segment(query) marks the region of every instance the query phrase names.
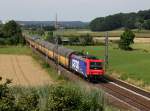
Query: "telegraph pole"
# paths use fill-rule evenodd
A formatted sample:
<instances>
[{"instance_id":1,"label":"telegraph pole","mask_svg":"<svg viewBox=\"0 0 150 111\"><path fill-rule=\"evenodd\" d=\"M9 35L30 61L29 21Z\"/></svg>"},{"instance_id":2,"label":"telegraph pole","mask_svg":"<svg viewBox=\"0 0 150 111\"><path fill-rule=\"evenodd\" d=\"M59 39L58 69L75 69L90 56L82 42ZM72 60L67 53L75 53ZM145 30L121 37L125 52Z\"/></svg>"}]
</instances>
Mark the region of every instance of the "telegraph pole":
<instances>
[{"instance_id":1,"label":"telegraph pole","mask_svg":"<svg viewBox=\"0 0 150 111\"><path fill-rule=\"evenodd\" d=\"M57 12L56 15L55 20L56 18L55 23L55 25L54 23L55 27L56 30L54 34L55 40L56 50L57 56L56 54L56 59L57 71L60 76L61 73L59 69L59 62L58 49L58 43L57 30L59 29L58 24Z\"/></svg>"},{"instance_id":2,"label":"telegraph pole","mask_svg":"<svg viewBox=\"0 0 150 111\"><path fill-rule=\"evenodd\" d=\"M106 32L105 35L105 72L107 70L109 63L108 58L109 60L108 53L108 49L109 41L108 32Z\"/></svg>"},{"instance_id":3,"label":"telegraph pole","mask_svg":"<svg viewBox=\"0 0 150 111\"><path fill-rule=\"evenodd\" d=\"M55 23L55 28L57 32L58 26L58 21L57 14L56 12Z\"/></svg>"}]
</instances>

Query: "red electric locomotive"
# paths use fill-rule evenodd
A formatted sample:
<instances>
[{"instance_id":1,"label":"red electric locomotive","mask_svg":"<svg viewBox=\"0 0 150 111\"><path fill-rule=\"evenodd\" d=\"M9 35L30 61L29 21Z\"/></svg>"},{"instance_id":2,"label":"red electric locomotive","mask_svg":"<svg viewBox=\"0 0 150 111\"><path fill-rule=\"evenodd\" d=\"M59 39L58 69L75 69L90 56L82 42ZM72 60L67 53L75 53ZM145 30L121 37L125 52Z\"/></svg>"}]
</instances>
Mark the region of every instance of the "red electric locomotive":
<instances>
[{"instance_id":1,"label":"red electric locomotive","mask_svg":"<svg viewBox=\"0 0 150 111\"><path fill-rule=\"evenodd\" d=\"M99 78L103 76L105 71L104 72L103 65L104 61L99 59L94 56L79 54L72 54L70 58L70 66L71 70L73 70L83 75L83 77L90 79L95 79Z\"/></svg>"}]
</instances>

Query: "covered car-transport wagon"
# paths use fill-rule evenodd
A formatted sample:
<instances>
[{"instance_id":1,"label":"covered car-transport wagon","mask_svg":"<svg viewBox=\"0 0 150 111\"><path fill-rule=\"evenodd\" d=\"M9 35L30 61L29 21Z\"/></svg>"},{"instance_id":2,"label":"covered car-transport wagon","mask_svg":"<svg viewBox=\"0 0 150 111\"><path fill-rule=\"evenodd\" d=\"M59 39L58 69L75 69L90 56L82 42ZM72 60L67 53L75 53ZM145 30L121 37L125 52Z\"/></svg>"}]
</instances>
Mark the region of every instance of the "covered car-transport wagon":
<instances>
[{"instance_id":1,"label":"covered car-transport wagon","mask_svg":"<svg viewBox=\"0 0 150 111\"><path fill-rule=\"evenodd\" d=\"M67 68L69 68L70 64L69 66L70 61L69 63L70 54L71 56L75 51L64 47L62 46L58 46L57 48L57 45L54 49L54 60L56 61Z\"/></svg>"}]
</instances>

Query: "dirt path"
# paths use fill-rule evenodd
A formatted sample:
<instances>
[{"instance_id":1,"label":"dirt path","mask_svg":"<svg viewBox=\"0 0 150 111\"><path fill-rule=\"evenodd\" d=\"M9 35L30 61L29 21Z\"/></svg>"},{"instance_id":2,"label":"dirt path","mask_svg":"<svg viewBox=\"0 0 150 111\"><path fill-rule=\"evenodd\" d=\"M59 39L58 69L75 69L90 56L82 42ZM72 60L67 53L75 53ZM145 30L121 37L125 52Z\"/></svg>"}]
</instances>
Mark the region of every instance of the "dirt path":
<instances>
[{"instance_id":1,"label":"dirt path","mask_svg":"<svg viewBox=\"0 0 150 111\"><path fill-rule=\"evenodd\" d=\"M39 86L43 85L52 84L53 82L53 81L44 69L42 69L40 65L34 61L34 59L33 58L29 56L19 55L7 55L4 54L0 55L0 77L2 77L4 81L7 77L7 79L12 79L13 85L22 86ZM4 82L3 80L2 82Z\"/></svg>"}]
</instances>

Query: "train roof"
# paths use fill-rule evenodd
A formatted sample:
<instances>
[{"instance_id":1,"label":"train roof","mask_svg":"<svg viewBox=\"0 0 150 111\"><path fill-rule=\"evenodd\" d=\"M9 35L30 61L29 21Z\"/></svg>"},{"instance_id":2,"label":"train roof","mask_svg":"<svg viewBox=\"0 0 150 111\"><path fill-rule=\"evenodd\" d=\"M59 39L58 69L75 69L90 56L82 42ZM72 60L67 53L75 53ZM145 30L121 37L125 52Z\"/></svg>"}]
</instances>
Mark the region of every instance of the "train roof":
<instances>
[{"instance_id":1,"label":"train roof","mask_svg":"<svg viewBox=\"0 0 150 111\"><path fill-rule=\"evenodd\" d=\"M44 47L45 47L50 50L53 50L55 46L55 45L47 41L45 41L41 39L37 39L36 42L40 44Z\"/></svg>"},{"instance_id":2,"label":"train roof","mask_svg":"<svg viewBox=\"0 0 150 111\"><path fill-rule=\"evenodd\" d=\"M40 44L45 47L49 49L50 50L54 50L57 54L57 51L60 55L64 56L68 56L72 53L77 52L71 49L66 48L62 46L59 46L58 44L58 46L52 43L42 40L39 36L35 35L34 36L30 36L30 38L39 44Z\"/></svg>"},{"instance_id":3,"label":"train roof","mask_svg":"<svg viewBox=\"0 0 150 111\"><path fill-rule=\"evenodd\" d=\"M88 59L97 60L99 59L95 56L84 54L80 52L76 52L74 53L76 57L82 59L80 58L84 59Z\"/></svg>"},{"instance_id":4,"label":"train roof","mask_svg":"<svg viewBox=\"0 0 150 111\"><path fill-rule=\"evenodd\" d=\"M43 41L42 43L44 46L45 47L50 50L53 50L55 46L55 45L47 41Z\"/></svg>"},{"instance_id":5,"label":"train roof","mask_svg":"<svg viewBox=\"0 0 150 111\"><path fill-rule=\"evenodd\" d=\"M40 37L36 35L30 36L31 35L26 35L26 38L28 38L34 41L38 39L40 39Z\"/></svg>"},{"instance_id":6,"label":"train roof","mask_svg":"<svg viewBox=\"0 0 150 111\"><path fill-rule=\"evenodd\" d=\"M43 40L39 39L34 40L38 43L42 45L42 41Z\"/></svg>"},{"instance_id":7,"label":"train roof","mask_svg":"<svg viewBox=\"0 0 150 111\"><path fill-rule=\"evenodd\" d=\"M40 39L40 37L36 35L35 35L31 37L33 40Z\"/></svg>"},{"instance_id":8,"label":"train roof","mask_svg":"<svg viewBox=\"0 0 150 111\"><path fill-rule=\"evenodd\" d=\"M73 51L75 50L69 49L67 48L62 46L58 46L58 47L57 49L57 45L54 50L54 51L59 53L60 55L64 56L68 56L76 51Z\"/></svg>"}]
</instances>

